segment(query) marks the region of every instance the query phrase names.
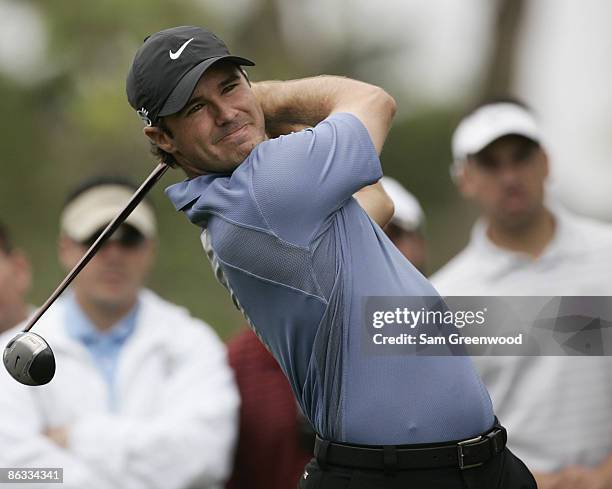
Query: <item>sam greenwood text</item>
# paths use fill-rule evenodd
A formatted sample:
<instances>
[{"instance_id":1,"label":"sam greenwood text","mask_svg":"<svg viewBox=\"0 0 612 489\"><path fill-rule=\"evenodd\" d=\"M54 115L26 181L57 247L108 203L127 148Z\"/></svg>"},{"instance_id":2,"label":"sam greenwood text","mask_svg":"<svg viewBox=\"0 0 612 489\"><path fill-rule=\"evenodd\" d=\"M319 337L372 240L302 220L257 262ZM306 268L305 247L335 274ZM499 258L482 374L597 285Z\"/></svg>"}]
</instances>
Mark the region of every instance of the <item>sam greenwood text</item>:
<instances>
[{"instance_id":1,"label":"sam greenwood text","mask_svg":"<svg viewBox=\"0 0 612 489\"><path fill-rule=\"evenodd\" d=\"M394 336L384 336L381 332L373 335L373 344L380 345L475 345L523 345L523 334L521 333L516 336L495 336L491 337L487 336L472 336L464 337L457 333L451 333L448 337L440 336L432 336L426 333L421 333L416 335L405 333Z\"/></svg>"}]
</instances>

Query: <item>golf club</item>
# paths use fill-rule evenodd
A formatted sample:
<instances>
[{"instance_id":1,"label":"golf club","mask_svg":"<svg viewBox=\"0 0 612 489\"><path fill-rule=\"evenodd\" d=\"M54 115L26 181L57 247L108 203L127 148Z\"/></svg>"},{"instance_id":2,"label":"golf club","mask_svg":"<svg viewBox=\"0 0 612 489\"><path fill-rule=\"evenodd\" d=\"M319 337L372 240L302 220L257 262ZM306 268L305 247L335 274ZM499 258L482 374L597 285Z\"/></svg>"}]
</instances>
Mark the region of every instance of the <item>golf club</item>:
<instances>
[{"instance_id":1,"label":"golf club","mask_svg":"<svg viewBox=\"0 0 612 489\"><path fill-rule=\"evenodd\" d=\"M46 341L40 335L30 332L30 330L92 258L107 240L125 220L170 166L160 163L138 189L124 208L104 230L83 256L46 301L29 320L25 328L6 344L3 356L3 362L10 375L19 382L25 385L35 386L47 384L53 377L55 373L55 359L52 350Z\"/></svg>"}]
</instances>

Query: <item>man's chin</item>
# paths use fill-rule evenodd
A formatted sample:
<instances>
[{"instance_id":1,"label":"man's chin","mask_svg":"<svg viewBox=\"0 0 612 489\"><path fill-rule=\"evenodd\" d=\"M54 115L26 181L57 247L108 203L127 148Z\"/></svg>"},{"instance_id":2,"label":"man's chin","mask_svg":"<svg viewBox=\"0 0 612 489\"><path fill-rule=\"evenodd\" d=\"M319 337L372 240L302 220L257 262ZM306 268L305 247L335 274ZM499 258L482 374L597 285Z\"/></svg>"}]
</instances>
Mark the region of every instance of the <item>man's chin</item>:
<instances>
[{"instance_id":1,"label":"man's chin","mask_svg":"<svg viewBox=\"0 0 612 489\"><path fill-rule=\"evenodd\" d=\"M512 231L520 231L531 226L535 219L535 214L530 210L524 210L526 209L518 210L514 209L511 211L506 211L500 216L499 221L503 226L505 228Z\"/></svg>"},{"instance_id":2,"label":"man's chin","mask_svg":"<svg viewBox=\"0 0 612 489\"><path fill-rule=\"evenodd\" d=\"M232 162L228 164L230 171L234 170L242 164L249 156L259 142L250 141L246 141L237 148L234 157L232 158Z\"/></svg>"},{"instance_id":3,"label":"man's chin","mask_svg":"<svg viewBox=\"0 0 612 489\"><path fill-rule=\"evenodd\" d=\"M123 308L130 301L126 300L129 295L127 291L123 289L114 289L112 290L108 290L100 291L93 299L97 306L101 308L110 310Z\"/></svg>"}]
</instances>

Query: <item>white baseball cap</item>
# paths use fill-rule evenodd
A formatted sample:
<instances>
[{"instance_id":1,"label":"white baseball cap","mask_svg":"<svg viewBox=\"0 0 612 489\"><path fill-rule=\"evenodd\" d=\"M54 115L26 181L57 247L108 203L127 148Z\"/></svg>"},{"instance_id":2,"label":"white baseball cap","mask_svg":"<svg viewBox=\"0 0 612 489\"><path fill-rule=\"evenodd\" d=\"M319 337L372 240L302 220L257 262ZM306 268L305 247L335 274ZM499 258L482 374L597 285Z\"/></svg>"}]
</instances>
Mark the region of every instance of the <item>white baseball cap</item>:
<instances>
[{"instance_id":1,"label":"white baseball cap","mask_svg":"<svg viewBox=\"0 0 612 489\"><path fill-rule=\"evenodd\" d=\"M518 135L526 137L536 142L540 142L541 134L537 122L531 113L523 107L517 104L508 102L500 102L482 106L462 120L457 127L452 137L453 168L463 164L469 156L477 153L496 140L507 135Z\"/></svg>"},{"instance_id":2,"label":"white baseball cap","mask_svg":"<svg viewBox=\"0 0 612 489\"><path fill-rule=\"evenodd\" d=\"M406 231L414 231L421 227L425 219L424 213L417 199L396 180L387 176L383 176L380 181L385 191L394 203L395 210L391 222Z\"/></svg>"},{"instance_id":3,"label":"white baseball cap","mask_svg":"<svg viewBox=\"0 0 612 489\"><path fill-rule=\"evenodd\" d=\"M112 221L126 205L133 195L133 189L117 184L105 184L95 186L83 192L67 205L62 213L60 220L60 225L62 232L72 239L78 242L84 242ZM124 223L131 225L147 238L153 238L156 234L156 220L151 206L143 200L127 218Z\"/></svg>"}]
</instances>

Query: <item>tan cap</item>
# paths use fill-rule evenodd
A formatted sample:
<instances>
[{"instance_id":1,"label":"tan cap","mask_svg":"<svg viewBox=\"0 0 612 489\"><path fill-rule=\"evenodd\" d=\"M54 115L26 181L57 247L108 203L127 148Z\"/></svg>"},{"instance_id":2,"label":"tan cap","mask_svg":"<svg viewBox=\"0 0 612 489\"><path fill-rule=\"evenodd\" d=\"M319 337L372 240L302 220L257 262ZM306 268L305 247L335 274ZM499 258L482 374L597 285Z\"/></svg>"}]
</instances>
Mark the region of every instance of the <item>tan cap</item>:
<instances>
[{"instance_id":1,"label":"tan cap","mask_svg":"<svg viewBox=\"0 0 612 489\"><path fill-rule=\"evenodd\" d=\"M94 186L79 195L65 207L60 219L61 231L75 241L83 242L92 237L96 232L105 227L121 212L133 195L133 190L125 186L114 184ZM127 218L124 222L132 226L148 238L153 238L156 234L156 220L151 206L142 201Z\"/></svg>"}]
</instances>

